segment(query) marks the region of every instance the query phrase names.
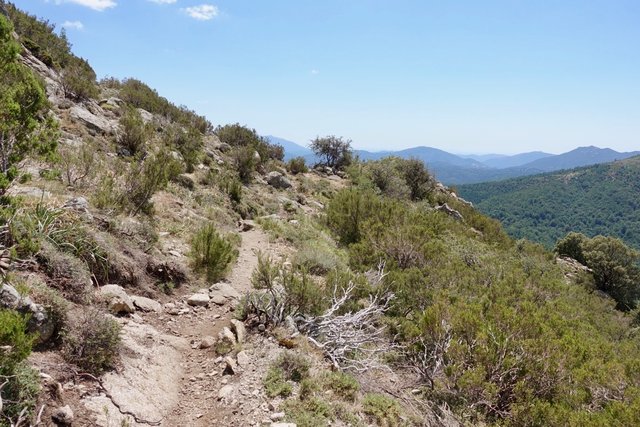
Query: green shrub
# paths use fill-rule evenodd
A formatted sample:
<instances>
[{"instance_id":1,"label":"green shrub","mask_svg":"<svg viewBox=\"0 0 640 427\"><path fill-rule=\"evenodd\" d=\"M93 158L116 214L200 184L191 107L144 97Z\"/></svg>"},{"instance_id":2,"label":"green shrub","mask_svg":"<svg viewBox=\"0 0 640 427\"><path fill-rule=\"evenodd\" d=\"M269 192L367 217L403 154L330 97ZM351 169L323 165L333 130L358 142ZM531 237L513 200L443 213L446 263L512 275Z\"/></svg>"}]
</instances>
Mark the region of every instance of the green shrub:
<instances>
[{"instance_id":1,"label":"green shrub","mask_svg":"<svg viewBox=\"0 0 640 427\"><path fill-rule=\"evenodd\" d=\"M289 160L287 164L287 170L294 175L308 172L308 168L307 168L305 159L302 157L297 157Z\"/></svg>"},{"instance_id":2,"label":"green shrub","mask_svg":"<svg viewBox=\"0 0 640 427\"><path fill-rule=\"evenodd\" d=\"M294 255L294 263L304 268L312 274L321 275L325 275L329 272L337 268L343 267L344 263L340 257L335 252L336 250L328 247L318 242L310 242L303 245L303 247Z\"/></svg>"},{"instance_id":3,"label":"green shrub","mask_svg":"<svg viewBox=\"0 0 640 427\"><path fill-rule=\"evenodd\" d=\"M120 81L112 78L107 80L109 86L119 89L120 98L135 108L141 108L151 113L161 115L170 119L186 127L195 129L203 135L212 129L211 123L203 116L201 116L183 106L179 107L174 105L165 98L159 95L156 90L151 88L140 80L130 78Z\"/></svg>"},{"instance_id":4,"label":"green shrub","mask_svg":"<svg viewBox=\"0 0 640 427\"><path fill-rule=\"evenodd\" d=\"M22 64L19 60L20 47L13 37L13 27L11 23L4 15L0 15L0 74L0 117L0 156L3 160L0 166L0 196L4 195L11 182L19 176L19 167L22 160L29 154L35 154L43 156L54 154L57 144L57 125L53 118L47 113L49 106L45 90L42 81L27 67Z\"/></svg>"},{"instance_id":5,"label":"green shrub","mask_svg":"<svg viewBox=\"0 0 640 427\"><path fill-rule=\"evenodd\" d=\"M16 365L28 357L30 353L36 337L26 332L27 324L26 319L21 315L13 311L4 309L0 309L0 346L2 346L2 350L0 350L0 369L1 375L8 376L8 372L12 371ZM5 350L4 346L10 346Z\"/></svg>"},{"instance_id":6,"label":"green shrub","mask_svg":"<svg viewBox=\"0 0 640 427\"><path fill-rule=\"evenodd\" d=\"M50 242L44 242L38 255L38 259L44 267L47 274L52 281L52 285L56 288L68 299L76 303L85 304L90 301L92 290L92 286L91 275L88 266L80 259L74 255L64 252Z\"/></svg>"},{"instance_id":7,"label":"green shrub","mask_svg":"<svg viewBox=\"0 0 640 427\"><path fill-rule=\"evenodd\" d=\"M193 263L194 270L198 272L205 273L206 277L209 282L215 282L224 277L224 275L237 256L237 251L229 241L217 232L215 225L211 224L207 224L198 230L191 241L191 256Z\"/></svg>"},{"instance_id":8,"label":"green shrub","mask_svg":"<svg viewBox=\"0 0 640 427\"><path fill-rule=\"evenodd\" d=\"M172 149L176 149L181 155L185 163L185 168L187 173L192 173L196 164L198 163L202 153L203 141L203 136L199 131L191 127L184 129L178 126L172 126L167 132L164 138L166 145Z\"/></svg>"},{"instance_id":9,"label":"green shrub","mask_svg":"<svg viewBox=\"0 0 640 427\"><path fill-rule=\"evenodd\" d=\"M571 232L557 242L554 250L558 255L572 258L584 265L586 264L586 262L583 251L583 244L588 239L585 235L580 233Z\"/></svg>"},{"instance_id":10,"label":"green shrub","mask_svg":"<svg viewBox=\"0 0 640 427\"><path fill-rule=\"evenodd\" d=\"M68 361L94 374L99 374L109 369L113 368L119 354L121 338L120 334L121 328L116 320L94 309L88 309L79 315L76 319L71 319L63 335L63 354Z\"/></svg>"},{"instance_id":11,"label":"green shrub","mask_svg":"<svg viewBox=\"0 0 640 427\"><path fill-rule=\"evenodd\" d=\"M326 218L327 224L331 230L335 232L341 243L346 244L356 243L361 239L365 222L378 212L382 206L379 198L370 192L353 189L346 189L336 193L326 208Z\"/></svg>"},{"instance_id":12,"label":"green shrub","mask_svg":"<svg viewBox=\"0 0 640 427\"><path fill-rule=\"evenodd\" d=\"M219 188L227 194L233 203L240 204L242 200L242 196L243 188L242 183L234 176L225 175L220 178L219 183Z\"/></svg>"},{"instance_id":13,"label":"green shrub","mask_svg":"<svg viewBox=\"0 0 640 427\"><path fill-rule=\"evenodd\" d=\"M246 314L266 315L270 318L265 320L276 324L283 320L288 315L304 314L311 315L320 314L326 306L326 299L321 286L313 281L304 270L296 268L286 269L283 265L272 262L271 258L258 253L258 264L252 275L252 283L254 288L269 291L262 297L256 296L250 298L245 306Z\"/></svg>"},{"instance_id":14,"label":"green shrub","mask_svg":"<svg viewBox=\"0 0 640 427\"><path fill-rule=\"evenodd\" d=\"M78 148L66 146L60 148L59 153L59 162L61 167L63 179L66 185L73 187L82 187L92 180L96 175L98 164L98 158L97 147L93 141L86 141Z\"/></svg>"},{"instance_id":15,"label":"green shrub","mask_svg":"<svg viewBox=\"0 0 640 427\"><path fill-rule=\"evenodd\" d=\"M129 151L129 155L134 156L142 151L151 134L151 127L144 123L144 122L139 111L134 108L127 108L120 120L121 131L118 137L118 142Z\"/></svg>"},{"instance_id":16,"label":"green shrub","mask_svg":"<svg viewBox=\"0 0 640 427\"><path fill-rule=\"evenodd\" d=\"M392 427L400 426L402 422L401 416L402 412L401 408L397 401L385 395L373 393L368 393L363 400L363 412L371 417L379 426Z\"/></svg>"},{"instance_id":17,"label":"green shrub","mask_svg":"<svg viewBox=\"0 0 640 427\"><path fill-rule=\"evenodd\" d=\"M114 174L110 173L102 176L94 192L92 192L90 200L91 200L93 206L99 209L112 211L113 212L120 212L123 208L123 197L119 190Z\"/></svg>"},{"instance_id":18,"label":"green shrub","mask_svg":"<svg viewBox=\"0 0 640 427\"><path fill-rule=\"evenodd\" d=\"M287 416L287 420L293 421L299 427L324 427L329 426L331 422L335 417L334 412L330 404L318 397L313 397L303 400L296 400L290 399L283 403L283 408Z\"/></svg>"},{"instance_id":19,"label":"green shrub","mask_svg":"<svg viewBox=\"0 0 640 427\"><path fill-rule=\"evenodd\" d=\"M151 197L158 191L164 189L171 180L176 178L182 171L182 167L179 161L174 158L169 152L161 151L149 156L141 163L133 164L126 177L125 190L123 196L120 200L133 215L142 212L150 215L153 211L153 206L151 202Z\"/></svg>"},{"instance_id":20,"label":"green shrub","mask_svg":"<svg viewBox=\"0 0 640 427\"><path fill-rule=\"evenodd\" d=\"M292 394L293 388L291 384L287 382L284 371L280 368L276 367L270 367L263 382L267 396L273 398L278 396L283 397L287 397Z\"/></svg>"},{"instance_id":21,"label":"green shrub","mask_svg":"<svg viewBox=\"0 0 640 427\"><path fill-rule=\"evenodd\" d=\"M360 385L356 379L351 375L337 371L325 374L321 379L324 387L329 389L336 393L339 396L349 401L355 401L355 400L360 389Z\"/></svg>"},{"instance_id":22,"label":"green shrub","mask_svg":"<svg viewBox=\"0 0 640 427\"><path fill-rule=\"evenodd\" d=\"M26 364L25 360L30 353L36 336L27 334L27 321L23 316L13 311L1 309L0 314L0 382L3 386L0 391L4 404L2 414L9 420L16 420L23 409L29 416L34 406L39 390L38 374Z\"/></svg>"},{"instance_id":23,"label":"green shrub","mask_svg":"<svg viewBox=\"0 0 640 427\"><path fill-rule=\"evenodd\" d=\"M309 399L315 396L321 390L319 382L317 378L311 377L303 379L300 383L300 389L299 396L301 400Z\"/></svg>"},{"instance_id":24,"label":"green shrub","mask_svg":"<svg viewBox=\"0 0 640 427\"><path fill-rule=\"evenodd\" d=\"M62 81L63 89L65 93L65 97L77 100L87 99L91 98L95 99L99 96L99 92L96 81L96 74L89 64L85 59L72 56L70 56L68 63L62 72Z\"/></svg>"},{"instance_id":25,"label":"green shrub","mask_svg":"<svg viewBox=\"0 0 640 427\"><path fill-rule=\"evenodd\" d=\"M52 340L56 344L67 324L70 305L68 302L59 292L43 283L34 283L29 286L29 295L35 303L42 305L46 312L48 318L53 325L54 329Z\"/></svg>"},{"instance_id":26,"label":"green shrub","mask_svg":"<svg viewBox=\"0 0 640 427\"><path fill-rule=\"evenodd\" d=\"M295 268L288 270L281 270L280 281L285 293L285 306L288 312L293 315L297 314L314 315L320 315L326 307L326 297L322 286L311 278L304 269Z\"/></svg>"},{"instance_id":27,"label":"green shrub","mask_svg":"<svg viewBox=\"0 0 640 427\"><path fill-rule=\"evenodd\" d=\"M250 146L241 146L234 149L232 156L235 168L241 181L246 184L250 183L253 178L253 174L259 162L258 158L255 155L256 152L254 148Z\"/></svg>"},{"instance_id":28,"label":"green shrub","mask_svg":"<svg viewBox=\"0 0 640 427\"><path fill-rule=\"evenodd\" d=\"M303 356L289 351L285 351L277 358L274 364L277 368L281 369L286 379L291 380L295 382L299 382L308 377L310 368L311 366L309 360Z\"/></svg>"}]
</instances>

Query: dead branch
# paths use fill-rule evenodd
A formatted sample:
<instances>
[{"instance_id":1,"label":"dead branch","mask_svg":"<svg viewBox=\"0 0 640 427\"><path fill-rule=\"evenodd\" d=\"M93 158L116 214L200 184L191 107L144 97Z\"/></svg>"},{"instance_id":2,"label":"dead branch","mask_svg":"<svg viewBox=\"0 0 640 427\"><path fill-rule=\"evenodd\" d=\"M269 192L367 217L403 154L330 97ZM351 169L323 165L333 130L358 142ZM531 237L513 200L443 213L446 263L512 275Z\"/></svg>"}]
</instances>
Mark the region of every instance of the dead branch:
<instances>
[{"instance_id":1,"label":"dead branch","mask_svg":"<svg viewBox=\"0 0 640 427\"><path fill-rule=\"evenodd\" d=\"M355 288L355 284L350 282L345 290L334 287L331 306L321 315L316 317L299 319L300 329L307 334L313 344L324 351L337 369L361 372L372 369L389 368L380 361L380 356L387 353L397 347L386 336L386 327L378 322L387 309L389 302L393 296L391 294L371 296L365 307L353 313L337 314L344 305L350 298ZM378 276L380 281L384 276L383 265Z\"/></svg>"}]
</instances>

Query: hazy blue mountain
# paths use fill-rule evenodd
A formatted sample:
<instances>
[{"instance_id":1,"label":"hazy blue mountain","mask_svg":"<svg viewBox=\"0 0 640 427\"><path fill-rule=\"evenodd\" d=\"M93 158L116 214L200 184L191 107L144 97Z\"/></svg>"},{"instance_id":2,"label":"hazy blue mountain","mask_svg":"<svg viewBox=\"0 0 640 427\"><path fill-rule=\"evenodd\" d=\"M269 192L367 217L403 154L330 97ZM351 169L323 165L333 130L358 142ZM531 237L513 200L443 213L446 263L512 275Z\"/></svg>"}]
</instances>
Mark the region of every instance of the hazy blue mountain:
<instances>
[{"instance_id":1,"label":"hazy blue mountain","mask_svg":"<svg viewBox=\"0 0 640 427\"><path fill-rule=\"evenodd\" d=\"M525 164L523 167L534 170L539 170L545 172L549 172L559 170L591 165L625 159L640 154L640 151L621 153L608 148L603 149L593 146L580 147L563 154L545 157Z\"/></svg>"},{"instance_id":2,"label":"hazy blue mountain","mask_svg":"<svg viewBox=\"0 0 640 427\"><path fill-rule=\"evenodd\" d=\"M460 185L495 181L584 166L620 160L640 154L639 152L620 153L608 148L603 149L596 147L581 147L563 154L555 155L539 151L529 152L510 156L497 154L477 155L457 155L432 147L421 146L395 151L383 151L373 152L365 150L354 150L355 154L362 160L377 160L390 156L397 156L403 158L416 158L424 161L430 171L442 182L447 185ZM270 135L266 137L270 142L282 145L285 150L285 160L300 156L304 157L308 165L312 166L319 161L309 148L288 140Z\"/></svg>"},{"instance_id":3,"label":"hazy blue mountain","mask_svg":"<svg viewBox=\"0 0 640 427\"><path fill-rule=\"evenodd\" d=\"M440 181L448 185L459 185L498 181L506 179L532 175L560 170L609 162L628 158L640 154L638 151L621 153L607 148L603 149L595 147L581 147L559 155L550 155L515 167L499 168L485 166L485 168L470 168L458 165L436 164L428 165L430 169ZM526 158L527 153L523 153Z\"/></svg>"},{"instance_id":4,"label":"hazy blue mountain","mask_svg":"<svg viewBox=\"0 0 640 427\"><path fill-rule=\"evenodd\" d=\"M485 160L480 160L486 165L495 168L502 169L522 166L531 162L541 159L553 156L555 155L552 154L539 151L530 152L507 156L489 158Z\"/></svg>"},{"instance_id":5,"label":"hazy blue mountain","mask_svg":"<svg viewBox=\"0 0 640 427\"><path fill-rule=\"evenodd\" d=\"M462 166L470 168L487 168L484 164L476 160L468 158L464 158L436 148L420 146L397 151L389 151L371 152L364 150L355 150L355 153L359 156L361 160L376 160L393 155L403 158L416 158L422 160L428 165L436 163L450 164L456 166Z\"/></svg>"},{"instance_id":6,"label":"hazy blue mountain","mask_svg":"<svg viewBox=\"0 0 640 427\"><path fill-rule=\"evenodd\" d=\"M495 154L456 154L460 157L463 158L472 159L486 164L487 161L495 159L509 157L508 155L501 154L497 154L493 153Z\"/></svg>"},{"instance_id":7,"label":"hazy blue mountain","mask_svg":"<svg viewBox=\"0 0 640 427\"><path fill-rule=\"evenodd\" d=\"M312 151L308 148L297 143L285 139L270 135L266 136L270 143L274 144L278 144L284 147L285 153L285 160L300 156L304 157L307 156L313 156Z\"/></svg>"}]
</instances>

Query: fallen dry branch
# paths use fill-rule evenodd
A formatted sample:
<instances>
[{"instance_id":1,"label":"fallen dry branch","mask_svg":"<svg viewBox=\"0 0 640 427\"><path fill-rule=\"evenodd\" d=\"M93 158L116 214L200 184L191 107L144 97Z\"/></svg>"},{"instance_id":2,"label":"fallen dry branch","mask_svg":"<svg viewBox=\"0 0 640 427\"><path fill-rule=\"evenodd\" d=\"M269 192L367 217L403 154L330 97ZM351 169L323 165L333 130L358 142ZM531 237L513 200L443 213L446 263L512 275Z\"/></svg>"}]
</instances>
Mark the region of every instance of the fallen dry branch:
<instances>
[{"instance_id":1,"label":"fallen dry branch","mask_svg":"<svg viewBox=\"0 0 640 427\"><path fill-rule=\"evenodd\" d=\"M385 326L380 323L380 319L386 310L393 295L389 294L371 296L365 307L357 311L339 315L340 310L350 298L356 287L351 281L346 289L339 290L336 286L333 291L331 306L321 316L299 319L300 328L318 348L322 349L337 369L362 372L372 369L389 369L386 365L380 361L380 356L387 354L398 346L387 339Z\"/></svg>"}]
</instances>

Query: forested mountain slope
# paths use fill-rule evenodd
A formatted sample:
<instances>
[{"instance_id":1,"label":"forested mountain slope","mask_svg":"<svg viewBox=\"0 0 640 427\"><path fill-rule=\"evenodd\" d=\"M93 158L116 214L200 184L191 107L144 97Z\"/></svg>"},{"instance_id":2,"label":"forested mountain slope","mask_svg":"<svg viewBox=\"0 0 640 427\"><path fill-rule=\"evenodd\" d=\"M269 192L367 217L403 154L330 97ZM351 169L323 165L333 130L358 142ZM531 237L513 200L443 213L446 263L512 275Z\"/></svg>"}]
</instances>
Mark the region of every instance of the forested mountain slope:
<instances>
[{"instance_id":1,"label":"forested mountain slope","mask_svg":"<svg viewBox=\"0 0 640 427\"><path fill-rule=\"evenodd\" d=\"M472 202L482 212L501 221L507 232L517 238L525 238L542 243L550 249L559 238L571 231L577 231L592 237L599 234L619 237L636 248L640 248L640 157L634 157L622 161L503 181L459 186L458 190L463 197Z\"/></svg>"}]
</instances>

